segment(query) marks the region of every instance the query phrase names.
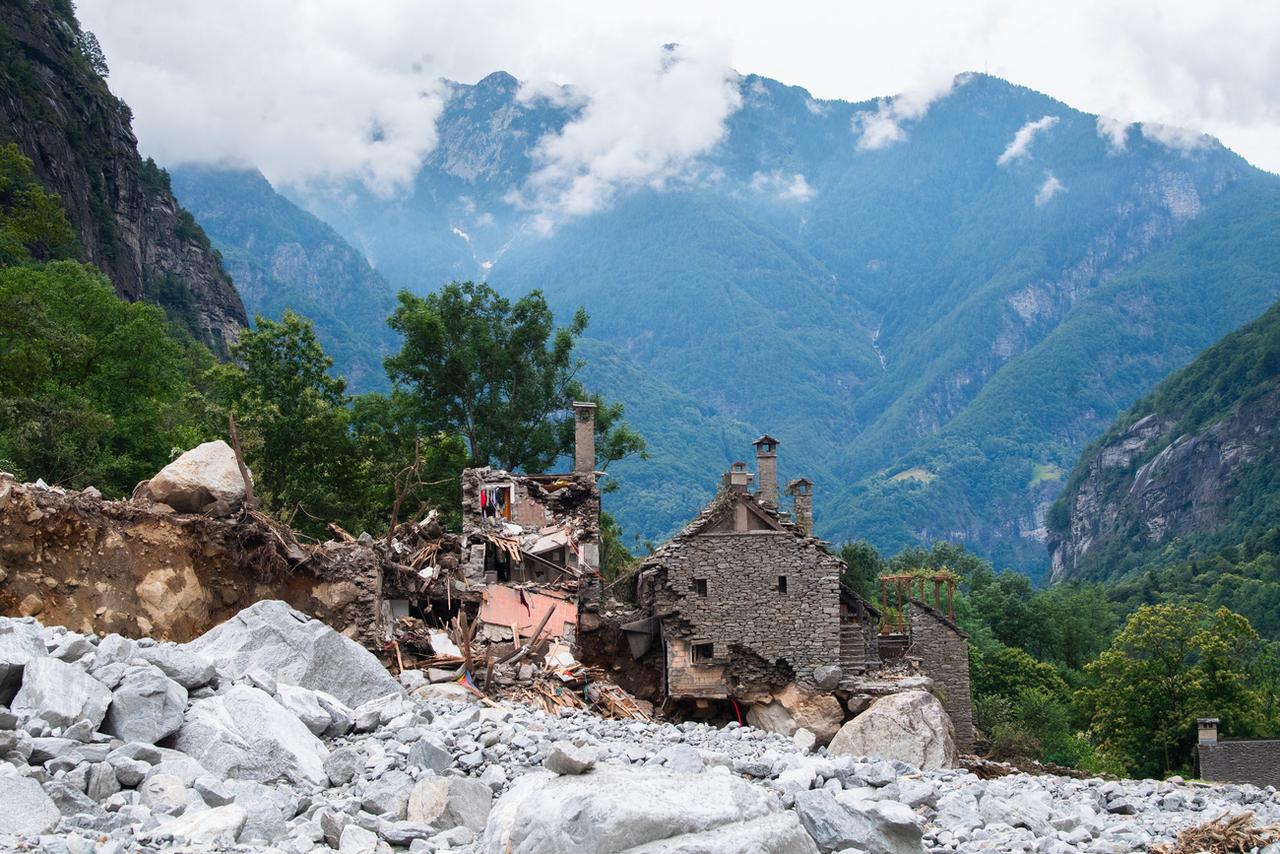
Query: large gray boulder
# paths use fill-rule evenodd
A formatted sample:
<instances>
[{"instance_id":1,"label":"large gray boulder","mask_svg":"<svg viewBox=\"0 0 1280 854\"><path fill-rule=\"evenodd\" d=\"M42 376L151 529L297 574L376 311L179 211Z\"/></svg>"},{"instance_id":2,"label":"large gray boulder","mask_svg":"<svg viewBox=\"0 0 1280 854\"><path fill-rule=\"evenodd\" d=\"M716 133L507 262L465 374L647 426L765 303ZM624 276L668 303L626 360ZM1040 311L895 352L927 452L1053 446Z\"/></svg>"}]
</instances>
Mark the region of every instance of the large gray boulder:
<instances>
[{"instance_id":1,"label":"large gray boulder","mask_svg":"<svg viewBox=\"0 0 1280 854\"><path fill-rule=\"evenodd\" d=\"M216 668L209 659L175 644L161 644L156 646L138 650L135 656L149 662L188 691L207 685L216 676Z\"/></svg>"},{"instance_id":2,"label":"large gray boulder","mask_svg":"<svg viewBox=\"0 0 1280 854\"><path fill-rule=\"evenodd\" d=\"M567 851L616 852L628 851L765 852L813 852L814 844L793 819L783 817L780 803L773 794L740 778L727 775L680 775L658 768L626 768L600 767L588 774L558 777L548 772L533 772L520 777L494 806L477 850L497 854L548 854Z\"/></svg>"},{"instance_id":3,"label":"large gray boulder","mask_svg":"<svg viewBox=\"0 0 1280 854\"><path fill-rule=\"evenodd\" d=\"M53 727L68 727L81 720L88 721L94 730L100 726L112 699L111 691L80 668L53 658L36 658L28 662L24 668L21 687L12 701L11 710L23 716L39 716Z\"/></svg>"},{"instance_id":4,"label":"large gray boulder","mask_svg":"<svg viewBox=\"0 0 1280 854\"><path fill-rule=\"evenodd\" d=\"M406 803L406 814L409 821L431 825L443 830L458 827L466 827L477 833L485 828L492 808L492 792L486 784L472 778L454 777L426 777L413 786Z\"/></svg>"},{"instance_id":5,"label":"large gray boulder","mask_svg":"<svg viewBox=\"0 0 1280 854\"><path fill-rule=\"evenodd\" d=\"M259 667L281 683L322 691L353 707L388 694L403 694L403 689L374 656L358 644L319 621L310 618L281 601L270 600L258 602L183 647L218 663L219 668L238 678Z\"/></svg>"},{"instance_id":6,"label":"large gray boulder","mask_svg":"<svg viewBox=\"0 0 1280 854\"><path fill-rule=\"evenodd\" d=\"M833 852L851 848L876 854L917 854L923 850L922 822L910 808L897 802L859 800L844 793L837 795L826 789L800 791L795 794L795 811L801 823L822 852Z\"/></svg>"},{"instance_id":7,"label":"large gray boulder","mask_svg":"<svg viewBox=\"0 0 1280 854\"><path fill-rule=\"evenodd\" d=\"M245 500L245 485L232 448L221 440L204 443L184 453L154 476L145 486L146 493L154 501L166 504L181 513L199 513L217 502L224 502L232 510L238 509Z\"/></svg>"},{"instance_id":8,"label":"large gray boulder","mask_svg":"<svg viewBox=\"0 0 1280 854\"><path fill-rule=\"evenodd\" d=\"M112 700L102 726L102 731L120 738L126 742L156 743L177 731L183 722L188 697L187 690L154 666L132 668L112 693Z\"/></svg>"},{"instance_id":9,"label":"large gray boulder","mask_svg":"<svg viewBox=\"0 0 1280 854\"><path fill-rule=\"evenodd\" d=\"M842 727L828 746L829 753L836 756L872 756L890 760L897 760L924 770L955 767L958 759L952 721L938 699L925 690L913 690L893 694L877 699L867 709Z\"/></svg>"},{"instance_id":10,"label":"large gray boulder","mask_svg":"<svg viewBox=\"0 0 1280 854\"><path fill-rule=\"evenodd\" d=\"M34 779L7 774L0 775L0 835L33 836L51 832L61 820L61 814L56 804Z\"/></svg>"},{"instance_id":11,"label":"large gray boulder","mask_svg":"<svg viewBox=\"0 0 1280 854\"><path fill-rule=\"evenodd\" d=\"M39 625L31 621L8 618L0 618L0 704L6 704L11 700L21 684L23 669L30 660L49 655L42 637Z\"/></svg>"},{"instance_id":12,"label":"large gray boulder","mask_svg":"<svg viewBox=\"0 0 1280 854\"><path fill-rule=\"evenodd\" d=\"M306 782L325 787L329 780L322 764L328 755L327 749L300 721L260 689L240 684L222 694L199 700L192 704L174 740L174 747L193 758L208 771L228 778L267 781L282 779L297 783Z\"/></svg>"}]
</instances>

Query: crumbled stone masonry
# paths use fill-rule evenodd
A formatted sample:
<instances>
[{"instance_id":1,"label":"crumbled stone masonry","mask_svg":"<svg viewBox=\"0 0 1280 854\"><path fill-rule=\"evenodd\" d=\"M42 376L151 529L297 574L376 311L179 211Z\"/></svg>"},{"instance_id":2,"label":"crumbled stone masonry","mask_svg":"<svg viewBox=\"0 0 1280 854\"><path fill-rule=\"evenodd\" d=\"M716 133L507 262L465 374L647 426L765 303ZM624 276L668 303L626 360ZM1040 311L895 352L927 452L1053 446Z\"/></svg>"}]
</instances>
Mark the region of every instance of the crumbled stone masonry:
<instances>
[{"instance_id":1,"label":"crumbled stone masonry","mask_svg":"<svg viewBox=\"0 0 1280 854\"><path fill-rule=\"evenodd\" d=\"M908 655L920 658L922 670L934 680L936 691L953 722L957 747L963 753L972 753L974 745L974 733L967 637L946 616L929 606L913 600L909 607L911 639Z\"/></svg>"}]
</instances>

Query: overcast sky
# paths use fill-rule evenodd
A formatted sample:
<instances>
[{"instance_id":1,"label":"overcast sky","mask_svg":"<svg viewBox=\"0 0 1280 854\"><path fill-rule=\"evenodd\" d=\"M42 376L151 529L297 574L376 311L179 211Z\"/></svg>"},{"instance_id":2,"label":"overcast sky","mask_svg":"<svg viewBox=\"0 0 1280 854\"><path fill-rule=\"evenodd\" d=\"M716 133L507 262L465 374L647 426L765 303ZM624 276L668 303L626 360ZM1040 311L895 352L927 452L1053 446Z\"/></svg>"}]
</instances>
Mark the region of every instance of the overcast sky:
<instances>
[{"instance_id":1,"label":"overcast sky","mask_svg":"<svg viewBox=\"0 0 1280 854\"><path fill-rule=\"evenodd\" d=\"M1162 2L997 0L863 3L649 1L641 4L555 0L501 3L458 0L78 0L81 22L100 37L111 68L110 85L132 106L142 149L163 163L232 162L259 166L274 182L294 183L358 177L387 194L404 185L435 142L434 123L448 92L439 77L470 82L501 68L530 83L530 96L542 81L575 84L586 108L581 122L539 146L539 171L513 202L584 212L607 202L611 187L669 177L719 138L724 120L740 103L732 71L761 74L809 89L816 97L858 100L906 92L897 109L906 116L944 90L954 73L983 70L1052 95L1080 109L1121 120L1156 122L1210 132L1258 166L1280 173L1280 4L1271 0L1166 0ZM682 61L674 74L663 62L661 44L679 42Z\"/></svg>"}]
</instances>

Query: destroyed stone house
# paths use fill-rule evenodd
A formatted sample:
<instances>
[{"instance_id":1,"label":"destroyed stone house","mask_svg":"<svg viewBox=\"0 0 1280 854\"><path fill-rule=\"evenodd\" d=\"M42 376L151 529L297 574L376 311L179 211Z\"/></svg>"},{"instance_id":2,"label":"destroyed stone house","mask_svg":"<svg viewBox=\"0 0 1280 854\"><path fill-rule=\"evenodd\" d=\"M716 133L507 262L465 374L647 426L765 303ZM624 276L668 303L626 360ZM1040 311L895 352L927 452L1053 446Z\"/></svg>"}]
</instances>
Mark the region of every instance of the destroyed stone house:
<instances>
[{"instance_id":1,"label":"destroyed stone house","mask_svg":"<svg viewBox=\"0 0 1280 854\"><path fill-rule=\"evenodd\" d=\"M642 562L637 575L637 598L648 618L624 627L636 634L647 634L662 659L667 701L761 703L791 683L810 692L833 692L853 702L867 691L886 690L886 672L929 675L955 726L957 747L969 752L973 745L967 638L949 615L940 591L934 605L927 604L927 583L900 585L901 601L880 609L840 582L846 564L812 533L812 483L803 478L791 482L792 514L779 508L776 472L778 441L767 434L755 442L759 481L752 491L753 476L744 462L733 463L714 499L686 527ZM886 621L881 611L893 609L894 617Z\"/></svg>"}]
</instances>

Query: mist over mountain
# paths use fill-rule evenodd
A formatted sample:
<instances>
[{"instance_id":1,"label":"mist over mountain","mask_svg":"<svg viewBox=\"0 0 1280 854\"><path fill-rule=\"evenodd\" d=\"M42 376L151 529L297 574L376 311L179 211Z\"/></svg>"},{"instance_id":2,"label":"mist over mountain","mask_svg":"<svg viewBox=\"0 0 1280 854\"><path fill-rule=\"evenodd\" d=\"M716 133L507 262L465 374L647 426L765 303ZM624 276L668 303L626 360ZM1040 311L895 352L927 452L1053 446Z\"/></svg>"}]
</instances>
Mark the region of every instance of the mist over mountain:
<instances>
[{"instance_id":1,"label":"mist over mountain","mask_svg":"<svg viewBox=\"0 0 1280 854\"><path fill-rule=\"evenodd\" d=\"M569 89L526 88L500 72L471 85L456 84L438 124L439 141L408 190L385 195L356 182L288 193L360 250L391 286L425 292L450 279L486 279L509 295L540 288L563 317L580 304L591 314L585 380L593 389L627 404L629 420L648 437L652 459L616 465L621 488L608 502L627 531L655 538L679 526L713 490L717 473L751 451L743 439L766 431L781 438L781 475L814 479L818 530L831 539L867 538L885 551L932 538L953 538L1033 573L1045 569L1044 516L1081 448L1164 376L1279 297L1280 179L1256 169L1210 138L1171 128L1110 123L1025 88L980 74L962 75L936 99L908 96L861 103L816 100L803 90L753 75L741 79L719 143L677 168L649 168L601 189L597 173L557 160L590 108ZM223 246L217 224L204 224Z\"/></svg>"}]
</instances>

